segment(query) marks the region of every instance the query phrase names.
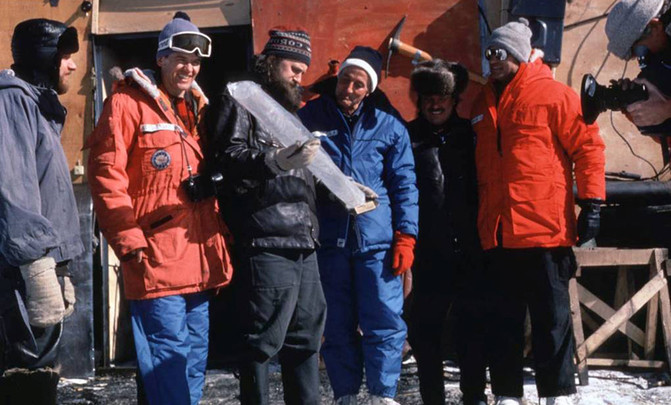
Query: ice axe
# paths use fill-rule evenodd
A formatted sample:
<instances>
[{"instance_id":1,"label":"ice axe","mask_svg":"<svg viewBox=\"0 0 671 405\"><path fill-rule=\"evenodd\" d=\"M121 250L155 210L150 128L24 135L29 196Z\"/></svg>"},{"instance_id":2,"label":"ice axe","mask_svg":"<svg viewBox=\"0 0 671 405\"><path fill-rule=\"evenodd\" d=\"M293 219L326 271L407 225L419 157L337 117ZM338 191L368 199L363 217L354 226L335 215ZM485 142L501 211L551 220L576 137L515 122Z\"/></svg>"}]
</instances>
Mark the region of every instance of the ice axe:
<instances>
[{"instance_id":1,"label":"ice axe","mask_svg":"<svg viewBox=\"0 0 671 405\"><path fill-rule=\"evenodd\" d=\"M396 27L393 34L390 39L388 45L388 55L385 73L385 77L388 77L390 62L392 55L396 53L408 57L412 58L413 65L423 61L433 60L433 58L429 53L406 43L402 42L399 38L407 16L405 14ZM486 84L486 79L479 75L474 73L469 70L468 72L470 80L483 84Z\"/></svg>"}]
</instances>

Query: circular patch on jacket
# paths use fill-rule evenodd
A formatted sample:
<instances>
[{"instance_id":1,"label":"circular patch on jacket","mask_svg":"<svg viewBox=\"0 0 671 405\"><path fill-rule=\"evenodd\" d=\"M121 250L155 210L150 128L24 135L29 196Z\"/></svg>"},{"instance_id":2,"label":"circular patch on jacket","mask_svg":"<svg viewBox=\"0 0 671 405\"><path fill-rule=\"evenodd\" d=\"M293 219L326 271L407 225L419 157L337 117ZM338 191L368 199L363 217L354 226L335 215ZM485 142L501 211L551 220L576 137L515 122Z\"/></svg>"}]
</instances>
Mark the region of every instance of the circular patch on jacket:
<instances>
[{"instance_id":1,"label":"circular patch on jacket","mask_svg":"<svg viewBox=\"0 0 671 405\"><path fill-rule=\"evenodd\" d=\"M171 158L170 154L166 151L161 149L153 153L151 158L151 162L152 166L159 170L163 170L169 166L171 162Z\"/></svg>"}]
</instances>

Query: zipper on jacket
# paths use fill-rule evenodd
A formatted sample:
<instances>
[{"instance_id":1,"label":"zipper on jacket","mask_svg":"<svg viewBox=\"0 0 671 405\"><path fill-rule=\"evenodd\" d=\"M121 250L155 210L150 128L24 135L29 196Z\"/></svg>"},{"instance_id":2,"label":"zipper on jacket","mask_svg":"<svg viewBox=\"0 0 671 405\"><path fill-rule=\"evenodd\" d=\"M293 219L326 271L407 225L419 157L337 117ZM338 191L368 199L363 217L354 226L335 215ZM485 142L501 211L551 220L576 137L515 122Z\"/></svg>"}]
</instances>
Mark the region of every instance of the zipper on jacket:
<instances>
[{"instance_id":1,"label":"zipper on jacket","mask_svg":"<svg viewBox=\"0 0 671 405\"><path fill-rule=\"evenodd\" d=\"M503 156L502 147L502 138L500 129L497 125L497 149L500 156Z\"/></svg>"},{"instance_id":2,"label":"zipper on jacket","mask_svg":"<svg viewBox=\"0 0 671 405\"><path fill-rule=\"evenodd\" d=\"M336 102L336 109L340 117L343 124L348 135L348 139L350 148L348 161L349 163L349 171L350 169L349 177L352 178L353 170L353 159L352 159L354 139L353 138L353 132L355 131L350 130L349 124L338 107ZM345 233L343 241L343 246L337 246L339 247L343 247L347 246L347 241L349 236L349 232L351 217L348 212L346 219ZM353 128L356 129L360 122L361 116ZM359 237L355 229L358 244L360 245ZM343 174L348 175L347 172Z\"/></svg>"}]
</instances>

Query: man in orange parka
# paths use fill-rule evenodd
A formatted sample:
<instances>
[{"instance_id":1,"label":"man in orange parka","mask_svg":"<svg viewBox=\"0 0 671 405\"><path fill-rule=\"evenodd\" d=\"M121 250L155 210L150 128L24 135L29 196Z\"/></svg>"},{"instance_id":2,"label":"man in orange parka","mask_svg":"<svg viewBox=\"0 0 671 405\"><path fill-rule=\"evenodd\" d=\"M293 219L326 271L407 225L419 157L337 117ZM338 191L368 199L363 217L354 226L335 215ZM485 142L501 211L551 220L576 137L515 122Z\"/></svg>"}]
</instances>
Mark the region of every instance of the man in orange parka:
<instances>
[{"instance_id":1,"label":"man in orange parka","mask_svg":"<svg viewBox=\"0 0 671 405\"><path fill-rule=\"evenodd\" d=\"M586 125L581 115L579 98L569 87L554 80L551 71L541 60L529 61L531 32L525 19L503 25L493 32L485 54L491 66L490 80L474 105L472 123L477 134L476 161L479 192L478 231L485 254L486 275L494 311L490 325L492 340L490 366L493 391L500 405L520 404L522 395L523 326L527 305L531 315L536 381L539 395L546 404L570 404L569 395L575 393L573 358L573 342L567 282L575 270L575 260L571 247L576 241L580 244L595 237L599 226L599 208L605 197L605 166L604 147L597 125ZM573 181L574 173L578 191L578 203L583 207L577 225L574 212Z\"/></svg>"},{"instance_id":2,"label":"man in orange parka","mask_svg":"<svg viewBox=\"0 0 671 405\"><path fill-rule=\"evenodd\" d=\"M202 394L207 356L209 323L208 305L211 291L228 283L232 271L223 234L226 229L220 217L211 187L208 193L198 174L203 160L198 125L207 100L194 81L200 69L201 58L210 56L212 42L193 25L186 14L181 12L161 31L156 58L160 72L155 83L151 73L133 69L126 72L125 83L107 100L96 128L90 137L89 179L94 205L102 232L122 262L123 278L126 298L130 300L132 323L140 375L146 398L150 404L197 404Z\"/></svg>"}]
</instances>

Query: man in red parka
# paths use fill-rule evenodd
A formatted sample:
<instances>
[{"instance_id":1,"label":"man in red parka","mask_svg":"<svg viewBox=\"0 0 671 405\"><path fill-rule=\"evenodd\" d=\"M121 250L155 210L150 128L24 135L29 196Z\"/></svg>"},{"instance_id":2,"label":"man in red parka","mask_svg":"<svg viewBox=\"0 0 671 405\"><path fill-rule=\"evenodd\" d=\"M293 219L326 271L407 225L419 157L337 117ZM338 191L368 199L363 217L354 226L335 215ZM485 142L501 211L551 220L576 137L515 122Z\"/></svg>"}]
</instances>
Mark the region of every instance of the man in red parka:
<instances>
[{"instance_id":1,"label":"man in red parka","mask_svg":"<svg viewBox=\"0 0 671 405\"><path fill-rule=\"evenodd\" d=\"M90 138L89 179L94 205L102 232L122 263L125 296L130 301L131 317L141 382L149 404L197 404L202 394L208 350L209 302L211 291L229 283L232 269L223 234L227 231L219 215L211 184L207 188L199 175L203 159L198 125L207 100L196 84L202 58L210 57L211 41L192 24L186 14L179 11L160 33L156 58L160 71L154 79L152 72L133 69L126 72L126 80L107 100L97 125Z\"/></svg>"},{"instance_id":2,"label":"man in red parka","mask_svg":"<svg viewBox=\"0 0 671 405\"><path fill-rule=\"evenodd\" d=\"M500 405L521 404L522 397L523 327L527 306L531 316L537 389L544 404L570 404L569 395L575 393L573 354L574 345L567 283L575 270L575 260L571 247L577 242L581 244L595 237L599 227L599 208L605 197L605 168L604 145L596 125L586 125L581 115L579 98L570 88L554 79L550 69L539 59L531 62L531 31L525 18L502 26L492 33L485 53L491 68L490 79L474 105L472 123L477 135L476 162L479 193L478 231L485 254L486 275L493 311L490 327L492 337L490 367L493 391ZM576 225L574 209L573 182L574 174L578 189L577 201L582 209Z\"/></svg>"}]
</instances>

